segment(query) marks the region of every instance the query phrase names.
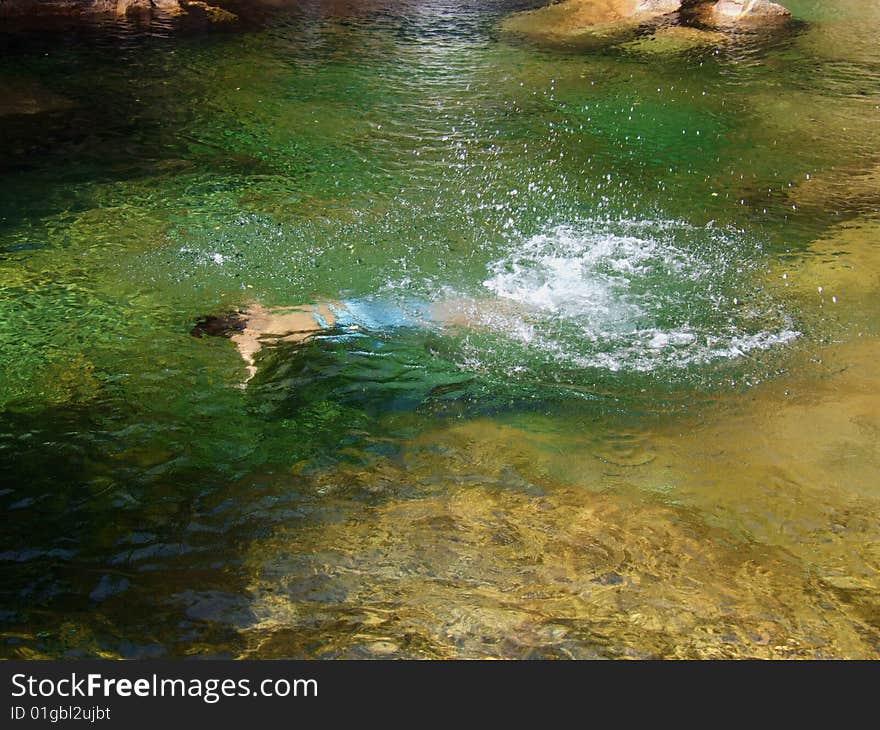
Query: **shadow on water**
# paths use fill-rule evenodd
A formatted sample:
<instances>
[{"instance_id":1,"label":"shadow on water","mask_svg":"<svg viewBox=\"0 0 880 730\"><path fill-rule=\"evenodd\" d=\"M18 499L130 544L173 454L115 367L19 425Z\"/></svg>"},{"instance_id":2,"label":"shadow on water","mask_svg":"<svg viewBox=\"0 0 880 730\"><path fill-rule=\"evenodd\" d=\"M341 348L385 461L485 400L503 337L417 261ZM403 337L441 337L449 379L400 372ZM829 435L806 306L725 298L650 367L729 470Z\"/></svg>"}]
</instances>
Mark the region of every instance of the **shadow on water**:
<instances>
[{"instance_id":1,"label":"shadow on water","mask_svg":"<svg viewBox=\"0 0 880 730\"><path fill-rule=\"evenodd\" d=\"M1 480L4 485L3 508L8 517L2 554L5 651L14 656L109 656L146 657L164 654L166 639L155 635L168 613L166 592L177 580L189 584L205 580L212 573L207 554L233 538L214 537L207 545L190 523L199 503L224 483L207 469L174 466L181 455L163 453L161 444L151 443L145 429L123 421L119 408L91 403L89 407L64 407L19 413L7 409L3 416Z\"/></svg>"}]
</instances>

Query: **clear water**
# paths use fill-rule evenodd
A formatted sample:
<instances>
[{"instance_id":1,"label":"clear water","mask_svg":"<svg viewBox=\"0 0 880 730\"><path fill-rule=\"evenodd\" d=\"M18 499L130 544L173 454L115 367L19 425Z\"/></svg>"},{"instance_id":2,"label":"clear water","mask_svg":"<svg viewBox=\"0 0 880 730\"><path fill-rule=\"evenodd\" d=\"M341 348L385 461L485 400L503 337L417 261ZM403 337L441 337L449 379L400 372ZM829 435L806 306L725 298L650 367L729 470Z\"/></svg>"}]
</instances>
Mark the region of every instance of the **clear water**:
<instances>
[{"instance_id":1,"label":"clear water","mask_svg":"<svg viewBox=\"0 0 880 730\"><path fill-rule=\"evenodd\" d=\"M2 654L8 656L485 657L877 657L880 647L878 306L880 227L880 13L870 0L790 0L796 21L774 33L743 33L724 44L657 55L628 40L600 47L546 47L504 34L499 23L524 3L447 1L398 3L349 2L242 10L240 23L216 28L192 18L0 29L0 499L3 511ZM417 312L429 304L453 312L468 325L381 327L265 349L257 377L244 389L244 364L229 340L190 337L195 319L248 304L291 305L345 298Z\"/></svg>"}]
</instances>

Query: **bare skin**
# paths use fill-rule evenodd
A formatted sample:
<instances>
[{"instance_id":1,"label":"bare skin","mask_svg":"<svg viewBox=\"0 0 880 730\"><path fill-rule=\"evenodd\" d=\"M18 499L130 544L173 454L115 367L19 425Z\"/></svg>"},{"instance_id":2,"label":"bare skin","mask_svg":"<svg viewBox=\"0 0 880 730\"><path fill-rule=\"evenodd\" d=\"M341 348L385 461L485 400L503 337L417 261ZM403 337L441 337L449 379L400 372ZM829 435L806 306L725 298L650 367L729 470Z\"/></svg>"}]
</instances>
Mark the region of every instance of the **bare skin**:
<instances>
[{"instance_id":1,"label":"bare skin","mask_svg":"<svg viewBox=\"0 0 880 730\"><path fill-rule=\"evenodd\" d=\"M241 386L245 388L257 373L256 359L263 347L284 343L303 343L317 334L338 327L340 316L351 312L343 302L335 301L287 307L269 307L254 301L242 310L222 315L201 318L191 332L194 337L219 336L231 339L245 364L247 375ZM520 311L509 302L498 300L487 301L464 298L433 302L427 314L427 323L449 328L479 328L496 316L508 316ZM360 329L356 323L345 324L352 332ZM345 317L350 323L354 317Z\"/></svg>"},{"instance_id":2,"label":"bare skin","mask_svg":"<svg viewBox=\"0 0 880 730\"><path fill-rule=\"evenodd\" d=\"M230 337L246 364L248 375L246 382L252 379L256 373L255 358L265 344L276 344L280 342L288 342L297 343L305 341L316 333L335 326L336 316L330 306L325 303L271 309L255 302L245 310L245 327Z\"/></svg>"}]
</instances>

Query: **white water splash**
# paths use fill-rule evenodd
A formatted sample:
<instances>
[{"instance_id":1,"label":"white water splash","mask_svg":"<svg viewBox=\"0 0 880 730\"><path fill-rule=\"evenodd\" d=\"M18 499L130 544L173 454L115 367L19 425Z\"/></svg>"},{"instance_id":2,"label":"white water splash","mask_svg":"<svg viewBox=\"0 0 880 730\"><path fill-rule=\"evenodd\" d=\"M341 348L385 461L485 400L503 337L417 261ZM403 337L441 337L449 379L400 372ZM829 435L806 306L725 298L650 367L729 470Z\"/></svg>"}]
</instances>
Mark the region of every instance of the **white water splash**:
<instances>
[{"instance_id":1,"label":"white water splash","mask_svg":"<svg viewBox=\"0 0 880 730\"><path fill-rule=\"evenodd\" d=\"M750 278L758 248L743 240L742 234L670 221L625 221L614 224L590 222L581 227L560 226L519 242L508 254L490 263L483 286L498 302L475 299L467 307L472 323L541 352L544 359L571 366L647 372L662 367L678 368L725 359L733 359L790 342L799 336L790 318L763 295Z\"/></svg>"}]
</instances>

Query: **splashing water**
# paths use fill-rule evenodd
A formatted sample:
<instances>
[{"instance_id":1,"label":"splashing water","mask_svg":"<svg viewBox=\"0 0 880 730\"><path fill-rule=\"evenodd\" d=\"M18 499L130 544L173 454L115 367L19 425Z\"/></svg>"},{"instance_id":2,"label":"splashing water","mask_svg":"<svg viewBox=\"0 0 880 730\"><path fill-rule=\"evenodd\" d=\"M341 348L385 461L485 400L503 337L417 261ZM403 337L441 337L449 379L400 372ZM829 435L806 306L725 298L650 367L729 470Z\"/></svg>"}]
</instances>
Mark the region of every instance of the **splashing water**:
<instances>
[{"instance_id":1,"label":"splashing water","mask_svg":"<svg viewBox=\"0 0 880 730\"><path fill-rule=\"evenodd\" d=\"M489 264L483 288L497 298L496 303L473 299L463 306L467 318L480 327L520 343L545 359L578 367L646 371L735 358L754 350L762 350L793 341L798 335L791 319L757 285L749 282L760 248L737 233L672 221L625 221L614 223L592 221L579 226L561 225L518 242L509 252Z\"/></svg>"}]
</instances>

